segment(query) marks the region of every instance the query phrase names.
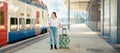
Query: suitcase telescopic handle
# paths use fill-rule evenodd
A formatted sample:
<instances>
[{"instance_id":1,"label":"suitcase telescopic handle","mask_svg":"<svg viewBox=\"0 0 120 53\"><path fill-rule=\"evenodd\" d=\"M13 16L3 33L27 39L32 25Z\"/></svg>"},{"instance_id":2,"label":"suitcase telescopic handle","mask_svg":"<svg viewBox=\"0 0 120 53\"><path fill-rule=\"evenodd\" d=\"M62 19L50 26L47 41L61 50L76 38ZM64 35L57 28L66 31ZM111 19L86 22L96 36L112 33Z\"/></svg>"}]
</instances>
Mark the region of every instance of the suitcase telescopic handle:
<instances>
[{"instance_id":1,"label":"suitcase telescopic handle","mask_svg":"<svg viewBox=\"0 0 120 53\"><path fill-rule=\"evenodd\" d=\"M62 28L62 34L66 34L67 33L66 28Z\"/></svg>"}]
</instances>

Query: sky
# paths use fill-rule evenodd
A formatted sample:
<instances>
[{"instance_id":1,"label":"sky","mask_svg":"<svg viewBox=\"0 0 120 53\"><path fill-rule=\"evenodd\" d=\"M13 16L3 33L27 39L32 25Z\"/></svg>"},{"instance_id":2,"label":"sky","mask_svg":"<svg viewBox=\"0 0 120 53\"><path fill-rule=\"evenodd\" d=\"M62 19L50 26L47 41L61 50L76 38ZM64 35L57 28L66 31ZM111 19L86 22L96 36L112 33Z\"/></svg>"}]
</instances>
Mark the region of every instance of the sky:
<instances>
[{"instance_id":1,"label":"sky","mask_svg":"<svg viewBox=\"0 0 120 53\"><path fill-rule=\"evenodd\" d=\"M48 10L49 15L51 15L51 14L54 10L57 14L58 19L59 18L63 18L67 16L67 11L68 13L66 5L64 5L64 3L60 0L42 0L43 2L47 4Z\"/></svg>"}]
</instances>

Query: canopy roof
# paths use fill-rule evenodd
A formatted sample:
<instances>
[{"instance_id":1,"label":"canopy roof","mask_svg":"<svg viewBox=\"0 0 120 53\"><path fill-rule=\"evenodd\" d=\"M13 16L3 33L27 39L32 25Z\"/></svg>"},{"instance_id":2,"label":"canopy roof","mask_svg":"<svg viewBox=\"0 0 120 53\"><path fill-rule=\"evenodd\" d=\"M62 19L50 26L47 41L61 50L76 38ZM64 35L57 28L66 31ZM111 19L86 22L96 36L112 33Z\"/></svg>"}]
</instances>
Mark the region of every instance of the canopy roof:
<instances>
[{"instance_id":1,"label":"canopy roof","mask_svg":"<svg viewBox=\"0 0 120 53\"><path fill-rule=\"evenodd\" d=\"M70 0L70 9L75 10L81 10L86 11L89 5L91 0ZM64 4L68 6L68 0L61 0L65 3Z\"/></svg>"}]
</instances>

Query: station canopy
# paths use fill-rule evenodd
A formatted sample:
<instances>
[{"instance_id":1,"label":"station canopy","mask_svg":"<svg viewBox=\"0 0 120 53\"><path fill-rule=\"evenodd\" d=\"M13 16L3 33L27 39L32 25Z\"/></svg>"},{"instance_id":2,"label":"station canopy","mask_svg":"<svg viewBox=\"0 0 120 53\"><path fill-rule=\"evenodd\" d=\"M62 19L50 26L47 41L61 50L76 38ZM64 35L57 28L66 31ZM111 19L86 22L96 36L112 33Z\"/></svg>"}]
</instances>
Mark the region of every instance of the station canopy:
<instances>
[{"instance_id":1,"label":"station canopy","mask_svg":"<svg viewBox=\"0 0 120 53\"><path fill-rule=\"evenodd\" d=\"M79 10L86 11L89 5L91 0L61 0L65 3L64 4L68 6L68 1L70 1L70 9L73 10Z\"/></svg>"}]
</instances>

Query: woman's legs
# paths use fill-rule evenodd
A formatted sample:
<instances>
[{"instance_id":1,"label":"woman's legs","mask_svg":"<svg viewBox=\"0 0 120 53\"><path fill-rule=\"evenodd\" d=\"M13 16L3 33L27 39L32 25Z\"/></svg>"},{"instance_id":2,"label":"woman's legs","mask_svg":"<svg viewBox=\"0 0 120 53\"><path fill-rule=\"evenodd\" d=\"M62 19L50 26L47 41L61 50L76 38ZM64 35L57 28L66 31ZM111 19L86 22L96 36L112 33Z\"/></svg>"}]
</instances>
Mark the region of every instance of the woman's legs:
<instances>
[{"instance_id":1,"label":"woman's legs","mask_svg":"<svg viewBox=\"0 0 120 53\"><path fill-rule=\"evenodd\" d=\"M55 46L57 43L57 28L54 28L53 32L54 44Z\"/></svg>"},{"instance_id":2,"label":"woman's legs","mask_svg":"<svg viewBox=\"0 0 120 53\"><path fill-rule=\"evenodd\" d=\"M54 44L54 48L57 49L57 28L54 28L53 32Z\"/></svg>"},{"instance_id":3,"label":"woman's legs","mask_svg":"<svg viewBox=\"0 0 120 53\"><path fill-rule=\"evenodd\" d=\"M51 51L53 48L53 32L52 27L49 28L51 29L50 36L50 45L51 49L50 47Z\"/></svg>"},{"instance_id":4,"label":"woman's legs","mask_svg":"<svg viewBox=\"0 0 120 53\"><path fill-rule=\"evenodd\" d=\"M53 45L53 32L50 32L50 45ZM52 30L51 29L51 31L52 31Z\"/></svg>"},{"instance_id":5,"label":"woman's legs","mask_svg":"<svg viewBox=\"0 0 120 53\"><path fill-rule=\"evenodd\" d=\"M54 39L54 45L56 50L57 48L57 28L55 27L51 27L52 33L51 31L50 40L50 41L51 46Z\"/></svg>"}]
</instances>

